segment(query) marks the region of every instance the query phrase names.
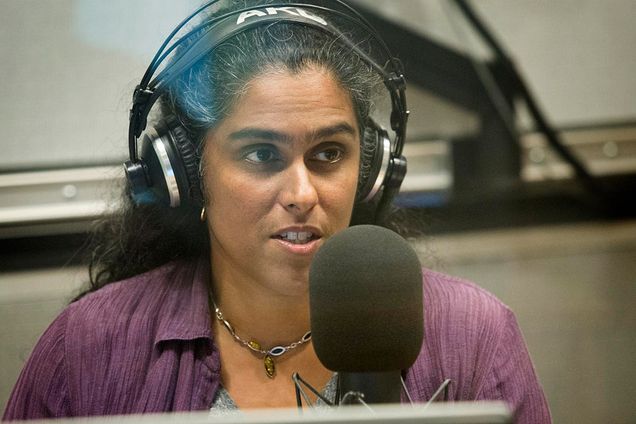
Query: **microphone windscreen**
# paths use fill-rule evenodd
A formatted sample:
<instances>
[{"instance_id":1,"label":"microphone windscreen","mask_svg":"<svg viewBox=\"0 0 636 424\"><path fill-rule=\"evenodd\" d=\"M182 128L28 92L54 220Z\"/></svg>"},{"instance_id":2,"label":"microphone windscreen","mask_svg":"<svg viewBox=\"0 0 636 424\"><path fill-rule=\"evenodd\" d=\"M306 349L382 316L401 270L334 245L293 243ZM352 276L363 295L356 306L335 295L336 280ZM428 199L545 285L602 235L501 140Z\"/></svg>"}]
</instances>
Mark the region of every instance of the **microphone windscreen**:
<instances>
[{"instance_id":1,"label":"microphone windscreen","mask_svg":"<svg viewBox=\"0 0 636 424\"><path fill-rule=\"evenodd\" d=\"M385 228L369 225L361 225L351 227L329 238L315 255L309 271L310 313L312 341L319 360L330 370L344 372L375 372L407 369L413 364L421 348L423 337L423 311L422 270L416 252L401 236Z\"/></svg>"}]
</instances>

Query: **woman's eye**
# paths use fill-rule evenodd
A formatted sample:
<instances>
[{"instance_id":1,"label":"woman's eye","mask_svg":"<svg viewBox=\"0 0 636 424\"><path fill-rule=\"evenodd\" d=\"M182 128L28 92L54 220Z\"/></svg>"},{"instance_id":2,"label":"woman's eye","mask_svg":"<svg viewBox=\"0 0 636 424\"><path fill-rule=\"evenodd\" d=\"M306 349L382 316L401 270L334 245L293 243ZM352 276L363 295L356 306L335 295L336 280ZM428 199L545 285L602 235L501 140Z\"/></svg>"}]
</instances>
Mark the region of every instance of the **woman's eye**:
<instances>
[{"instance_id":1,"label":"woman's eye","mask_svg":"<svg viewBox=\"0 0 636 424\"><path fill-rule=\"evenodd\" d=\"M269 148L259 148L254 150L253 150L245 155L244 158L249 162L257 164L269 163L277 159L277 155L275 151Z\"/></svg>"},{"instance_id":2,"label":"woman's eye","mask_svg":"<svg viewBox=\"0 0 636 424\"><path fill-rule=\"evenodd\" d=\"M343 155L343 151L335 148L330 148L332 149L327 149L316 153L314 156L315 159L322 162L333 163L337 162L341 159Z\"/></svg>"}]
</instances>

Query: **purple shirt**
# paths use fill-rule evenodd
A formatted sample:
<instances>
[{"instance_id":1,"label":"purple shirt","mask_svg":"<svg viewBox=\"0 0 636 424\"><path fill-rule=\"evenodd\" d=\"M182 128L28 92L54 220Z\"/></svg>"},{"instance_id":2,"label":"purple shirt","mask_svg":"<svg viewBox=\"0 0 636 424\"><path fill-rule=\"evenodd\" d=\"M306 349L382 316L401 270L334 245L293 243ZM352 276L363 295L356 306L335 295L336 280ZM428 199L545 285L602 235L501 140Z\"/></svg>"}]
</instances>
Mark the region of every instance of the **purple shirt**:
<instances>
[{"instance_id":1,"label":"purple shirt","mask_svg":"<svg viewBox=\"0 0 636 424\"><path fill-rule=\"evenodd\" d=\"M210 408L220 383L220 361L211 330L207 293L210 269L204 261L194 262L174 262L127 280L110 284L68 306L41 337L18 380L5 410L4 420L30 419L50 417L102 415L170 411L204 410ZM414 401L427 401L446 378L451 378L449 400L505 400L512 409L517 423L549 423L550 417L548 407L514 316L510 310L491 294L469 282L424 269L425 340L419 357L406 374L406 384Z\"/></svg>"}]
</instances>

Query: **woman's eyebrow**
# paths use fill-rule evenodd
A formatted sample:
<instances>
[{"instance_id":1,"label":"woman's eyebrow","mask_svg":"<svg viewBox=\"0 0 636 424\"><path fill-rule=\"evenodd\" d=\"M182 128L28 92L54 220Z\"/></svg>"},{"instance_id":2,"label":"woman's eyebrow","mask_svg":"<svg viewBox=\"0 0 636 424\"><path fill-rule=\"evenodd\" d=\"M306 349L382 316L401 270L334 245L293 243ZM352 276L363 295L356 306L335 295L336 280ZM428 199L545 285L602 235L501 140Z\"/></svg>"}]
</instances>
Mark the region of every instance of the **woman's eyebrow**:
<instances>
[{"instance_id":1,"label":"woman's eyebrow","mask_svg":"<svg viewBox=\"0 0 636 424\"><path fill-rule=\"evenodd\" d=\"M318 140L323 138L327 138L335 135L342 134L342 133L354 136L357 134L356 129L346 122L342 122L331 126L321 128L315 131L310 134L309 138L313 140Z\"/></svg>"},{"instance_id":2,"label":"woman's eyebrow","mask_svg":"<svg viewBox=\"0 0 636 424\"><path fill-rule=\"evenodd\" d=\"M268 129L248 127L249 128L244 128L229 134L229 139L235 141L249 139L255 139L274 142L280 142L288 144L292 142L293 137L287 134L277 131ZM329 137L343 133L355 136L357 131L348 123L342 122L337 124L320 128L309 133L307 138L311 140L316 140Z\"/></svg>"},{"instance_id":3,"label":"woman's eyebrow","mask_svg":"<svg viewBox=\"0 0 636 424\"><path fill-rule=\"evenodd\" d=\"M265 129L255 128L251 128L247 127L229 134L229 139L235 141L246 139L256 139L268 141L276 141L286 143L291 143L291 137L283 133L277 131Z\"/></svg>"}]
</instances>

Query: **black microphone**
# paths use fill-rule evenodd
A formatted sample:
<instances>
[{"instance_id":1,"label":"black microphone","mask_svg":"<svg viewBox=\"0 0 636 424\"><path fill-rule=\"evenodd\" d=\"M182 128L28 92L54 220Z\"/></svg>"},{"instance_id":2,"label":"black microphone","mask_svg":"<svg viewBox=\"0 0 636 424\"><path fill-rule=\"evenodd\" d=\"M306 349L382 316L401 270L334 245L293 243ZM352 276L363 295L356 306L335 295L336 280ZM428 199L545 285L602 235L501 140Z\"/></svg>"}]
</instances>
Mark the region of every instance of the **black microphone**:
<instances>
[{"instance_id":1,"label":"black microphone","mask_svg":"<svg viewBox=\"0 0 636 424\"><path fill-rule=\"evenodd\" d=\"M310 315L313 346L319 359L326 368L338 372L339 380L337 403L344 403L351 398L351 392L363 393L364 403L400 403L401 383L401 371L412 365L420 351L423 340L423 311L422 270L416 252L401 236L385 228L369 225L360 225L348 228L328 239L314 257L309 271Z\"/></svg>"}]
</instances>

